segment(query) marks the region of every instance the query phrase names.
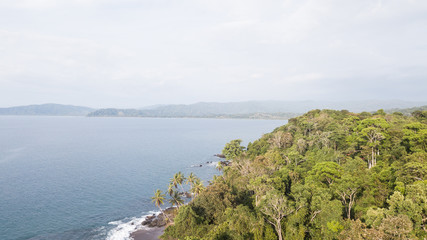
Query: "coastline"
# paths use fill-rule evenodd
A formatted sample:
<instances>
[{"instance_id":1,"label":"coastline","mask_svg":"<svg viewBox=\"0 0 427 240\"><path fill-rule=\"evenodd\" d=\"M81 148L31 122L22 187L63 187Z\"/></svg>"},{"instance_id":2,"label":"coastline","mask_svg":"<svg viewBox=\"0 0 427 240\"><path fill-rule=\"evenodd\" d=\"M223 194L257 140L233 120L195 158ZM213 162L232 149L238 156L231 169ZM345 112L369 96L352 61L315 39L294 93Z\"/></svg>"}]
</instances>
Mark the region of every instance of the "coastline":
<instances>
[{"instance_id":1,"label":"coastline","mask_svg":"<svg viewBox=\"0 0 427 240\"><path fill-rule=\"evenodd\" d=\"M130 238L134 240L157 240L163 233L165 229L165 226L161 227L154 227L143 229L138 230L132 233L131 232Z\"/></svg>"},{"instance_id":2,"label":"coastline","mask_svg":"<svg viewBox=\"0 0 427 240\"><path fill-rule=\"evenodd\" d=\"M168 217L169 216L173 215L176 210L176 208L174 207L170 207L165 209L162 213L154 214L146 216L145 217L143 221L139 223L139 224L143 226L143 228L138 228L134 229L134 231L130 233L129 237L134 240L154 240L159 239L159 238L163 233L168 224L168 222L164 216L165 213Z\"/></svg>"}]
</instances>

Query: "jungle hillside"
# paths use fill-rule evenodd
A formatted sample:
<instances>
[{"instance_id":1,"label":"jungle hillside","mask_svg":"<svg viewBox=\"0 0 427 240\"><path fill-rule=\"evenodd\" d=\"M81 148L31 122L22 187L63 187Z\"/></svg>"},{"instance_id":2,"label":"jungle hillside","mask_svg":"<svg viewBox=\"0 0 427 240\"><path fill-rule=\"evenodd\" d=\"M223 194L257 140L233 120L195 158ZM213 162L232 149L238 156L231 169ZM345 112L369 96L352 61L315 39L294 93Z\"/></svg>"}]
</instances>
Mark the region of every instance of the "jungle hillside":
<instances>
[{"instance_id":1,"label":"jungle hillside","mask_svg":"<svg viewBox=\"0 0 427 240\"><path fill-rule=\"evenodd\" d=\"M289 239L427 239L427 111L415 111L409 117L399 113L386 114L382 109L372 113L365 112L357 114L344 110L313 110L301 116L290 119L287 124L278 128L246 146L241 146L241 140L234 140L226 144L223 153L228 161L219 167L223 173L214 178L208 186L189 203L180 207L161 239L209 240L232 239L276 240Z\"/></svg>"}]
</instances>

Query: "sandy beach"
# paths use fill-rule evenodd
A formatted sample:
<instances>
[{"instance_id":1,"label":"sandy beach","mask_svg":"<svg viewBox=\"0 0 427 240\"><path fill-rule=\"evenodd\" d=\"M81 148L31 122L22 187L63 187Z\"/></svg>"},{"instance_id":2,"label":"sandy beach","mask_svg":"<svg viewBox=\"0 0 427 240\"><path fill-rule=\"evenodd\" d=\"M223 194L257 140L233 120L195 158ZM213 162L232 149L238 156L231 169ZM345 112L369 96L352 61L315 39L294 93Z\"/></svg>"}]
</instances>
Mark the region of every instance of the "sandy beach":
<instances>
[{"instance_id":1,"label":"sandy beach","mask_svg":"<svg viewBox=\"0 0 427 240\"><path fill-rule=\"evenodd\" d=\"M131 238L132 238L135 240L156 240L160 238L158 237L162 235L165 228L166 227L156 227L152 228L139 230L131 234Z\"/></svg>"}]
</instances>

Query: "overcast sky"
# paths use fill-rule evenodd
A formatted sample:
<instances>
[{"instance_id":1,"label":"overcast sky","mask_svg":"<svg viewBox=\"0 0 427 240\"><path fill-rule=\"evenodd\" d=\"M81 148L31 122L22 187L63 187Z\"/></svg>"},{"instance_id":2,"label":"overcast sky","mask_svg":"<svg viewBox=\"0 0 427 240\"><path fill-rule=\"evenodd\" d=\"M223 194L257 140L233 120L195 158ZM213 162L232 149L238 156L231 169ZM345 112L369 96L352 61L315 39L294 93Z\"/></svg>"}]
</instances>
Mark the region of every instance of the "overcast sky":
<instances>
[{"instance_id":1,"label":"overcast sky","mask_svg":"<svg viewBox=\"0 0 427 240\"><path fill-rule=\"evenodd\" d=\"M192 103L202 101L220 102L254 100L331 100L398 99L413 101L427 101L427 0L335 0L89 0L0 0L0 107L46 103L56 103L103 107L138 107L155 104L180 103Z\"/></svg>"}]
</instances>

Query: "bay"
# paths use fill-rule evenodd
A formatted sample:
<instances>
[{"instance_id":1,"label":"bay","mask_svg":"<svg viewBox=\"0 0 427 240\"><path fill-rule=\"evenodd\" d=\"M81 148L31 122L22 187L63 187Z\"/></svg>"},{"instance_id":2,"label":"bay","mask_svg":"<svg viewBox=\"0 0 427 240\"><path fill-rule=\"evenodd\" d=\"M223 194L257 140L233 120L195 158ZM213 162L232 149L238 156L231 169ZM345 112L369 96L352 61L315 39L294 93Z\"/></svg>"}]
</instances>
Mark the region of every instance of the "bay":
<instances>
[{"instance_id":1,"label":"bay","mask_svg":"<svg viewBox=\"0 0 427 240\"><path fill-rule=\"evenodd\" d=\"M131 224L139 223L143 216L151 213L156 209L150 198L156 189L166 190L169 180L175 172L182 171L187 176L191 171L203 179L205 183L219 172L215 168L218 159L212 155L220 153L226 142L235 139L243 139L243 146L287 122L282 120L192 119L120 118L1 116L0 121L0 239L8 240L19 239L125 239Z\"/></svg>"}]
</instances>

